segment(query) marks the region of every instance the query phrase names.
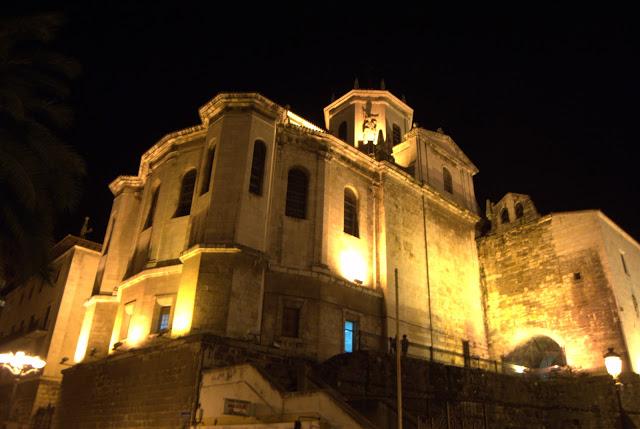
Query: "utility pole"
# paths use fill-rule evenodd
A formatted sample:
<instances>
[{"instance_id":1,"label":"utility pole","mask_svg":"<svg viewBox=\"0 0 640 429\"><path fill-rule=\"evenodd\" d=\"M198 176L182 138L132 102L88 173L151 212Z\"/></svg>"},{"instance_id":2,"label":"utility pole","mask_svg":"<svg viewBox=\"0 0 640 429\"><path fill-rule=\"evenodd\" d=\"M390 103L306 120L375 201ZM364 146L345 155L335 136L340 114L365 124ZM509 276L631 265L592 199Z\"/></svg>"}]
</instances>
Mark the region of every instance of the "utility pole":
<instances>
[{"instance_id":1,"label":"utility pole","mask_svg":"<svg viewBox=\"0 0 640 429\"><path fill-rule=\"evenodd\" d=\"M396 365L397 387L397 429L402 429L403 425L402 410L402 392L401 369L401 349L400 338L399 315L399 293L398 270L396 267L394 273L395 274L396 316L396 345L395 349L396 353Z\"/></svg>"}]
</instances>

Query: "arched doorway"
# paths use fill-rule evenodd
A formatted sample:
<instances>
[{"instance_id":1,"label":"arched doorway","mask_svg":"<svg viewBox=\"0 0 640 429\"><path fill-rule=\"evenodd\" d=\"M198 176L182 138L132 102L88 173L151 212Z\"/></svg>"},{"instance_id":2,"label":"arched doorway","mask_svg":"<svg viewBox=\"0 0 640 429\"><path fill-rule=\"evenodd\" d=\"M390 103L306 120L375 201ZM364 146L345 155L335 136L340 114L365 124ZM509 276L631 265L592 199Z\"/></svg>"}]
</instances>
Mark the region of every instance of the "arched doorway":
<instances>
[{"instance_id":1,"label":"arched doorway","mask_svg":"<svg viewBox=\"0 0 640 429\"><path fill-rule=\"evenodd\" d=\"M533 369L541 369L556 366L566 366L566 358L563 348L555 341L549 337L545 336L535 336L517 346L508 354L504 358L505 361L513 364L522 366Z\"/></svg>"}]
</instances>

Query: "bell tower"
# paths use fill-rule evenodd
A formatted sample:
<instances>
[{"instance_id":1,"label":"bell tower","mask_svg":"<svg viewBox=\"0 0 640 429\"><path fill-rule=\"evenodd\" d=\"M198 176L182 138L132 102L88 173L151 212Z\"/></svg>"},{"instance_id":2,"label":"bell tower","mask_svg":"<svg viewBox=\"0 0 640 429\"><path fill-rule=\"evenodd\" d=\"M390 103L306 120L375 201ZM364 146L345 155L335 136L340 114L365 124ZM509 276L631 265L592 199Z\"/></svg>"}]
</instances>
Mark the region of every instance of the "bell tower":
<instances>
[{"instance_id":1,"label":"bell tower","mask_svg":"<svg viewBox=\"0 0 640 429\"><path fill-rule=\"evenodd\" d=\"M414 110L387 90L363 89L353 89L324 108L325 126L330 133L363 152L378 159L390 159L393 147L404 140L404 135L411 129Z\"/></svg>"}]
</instances>

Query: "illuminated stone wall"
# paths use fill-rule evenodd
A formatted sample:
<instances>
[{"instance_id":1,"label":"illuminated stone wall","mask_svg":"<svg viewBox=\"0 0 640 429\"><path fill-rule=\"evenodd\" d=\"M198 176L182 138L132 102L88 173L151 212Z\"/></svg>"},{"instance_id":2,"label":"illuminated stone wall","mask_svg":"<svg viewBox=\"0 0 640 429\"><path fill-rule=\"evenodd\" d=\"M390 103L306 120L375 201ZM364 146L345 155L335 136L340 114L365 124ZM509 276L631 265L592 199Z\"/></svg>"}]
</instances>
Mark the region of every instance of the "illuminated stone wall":
<instances>
[{"instance_id":1,"label":"illuminated stone wall","mask_svg":"<svg viewBox=\"0 0 640 429\"><path fill-rule=\"evenodd\" d=\"M208 332L270 345L279 340L283 296L306 303L305 314L324 314L304 337L290 343L301 353L320 360L343 351L343 321L360 320L359 330L376 338L377 348L386 348L386 338L395 334L394 267L399 269L401 281L401 335L406 333L413 342L461 352L463 339L471 342L473 354L487 355L473 230L477 218L471 177L477 170L448 136L423 130L412 132L413 140L397 146L409 146L407 162L420 165L412 172L377 160L316 127L257 94L220 94L200 109L202 125L169 134L143 155L138 177L121 176L110 186L116 197L107 239L114 238L101 262L98 289L105 294L111 286L118 303L109 349L126 338L123 350L142 343L155 334L159 295L174 295L171 316L171 336L176 337L193 332ZM338 120L344 112L353 112L355 122L362 121L364 103L369 96L375 97L373 108L383 127L397 122L403 135L411 125L412 110L385 90L350 94L343 105L333 103ZM285 216L288 172L300 167L309 177L305 219ZM267 146L261 196L248 192L254 144L258 139ZM198 171L190 216L174 217L184 173L194 167ZM347 188L357 196L358 236L344 233L344 194ZM121 328L125 305L136 300L127 338ZM203 189L208 150L216 148L209 189ZM144 227L156 187L161 186L152 227ZM86 344L93 337L91 323L103 324L88 306ZM442 168L445 164L452 174L453 193L443 188ZM282 286L287 282L306 284L298 289ZM122 255L128 255L127 269L123 271ZM319 288L315 294L307 288Z\"/></svg>"},{"instance_id":2,"label":"illuminated stone wall","mask_svg":"<svg viewBox=\"0 0 640 429\"><path fill-rule=\"evenodd\" d=\"M395 333L395 290L393 269L397 267L399 272L399 281L401 333L406 333L411 341L425 345L431 344L431 338L435 347L461 352L463 339L471 342L473 355L487 356L474 235L475 216L456 207L437 193L425 193L424 200L419 188L408 186L400 178L389 175L383 183L384 219L386 281L385 298L388 320L388 332ZM433 315L429 316L429 299Z\"/></svg>"},{"instance_id":3,"label":"illuminated stone wall","mask_svg":"<svg viewBox=\"0 0 640 429\"><path fill-rule=\"evenodd\" d=\"M598 211L553 214L519 221L512 216L510 225L506 224L478 241L481 270L485 292L489 343L494 359L509 353L517 346L537 335L550 337L564 348L568 364L581 369L602 369L603 363L602 356L609 346L626 353L627 347L633 356L637 353L634 327L638 316L635 312L631 295L635 289L622 282L631 276L618 273L618 279L611 271L621 270L619 247L624 248L629 256L637 257L635 242L609 226ZM621 317L626 328L626 342L621 330ZM508 198L495 206L498 214ZM606 242L613 243L614 250L606 250Z\"/></svg>"}]
</instances>

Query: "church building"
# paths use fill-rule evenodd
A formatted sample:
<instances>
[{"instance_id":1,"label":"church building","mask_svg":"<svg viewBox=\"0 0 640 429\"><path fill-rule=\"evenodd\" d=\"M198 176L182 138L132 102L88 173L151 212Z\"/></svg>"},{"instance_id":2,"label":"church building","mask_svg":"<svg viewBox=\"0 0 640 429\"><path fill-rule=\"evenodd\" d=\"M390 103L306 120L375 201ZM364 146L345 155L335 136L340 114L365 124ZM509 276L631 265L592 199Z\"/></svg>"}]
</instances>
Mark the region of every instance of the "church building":
<instances>
[{"instance_id":1,"label":"church building","mask_svg":"<svg viewBox=\"0 0 640 429\"><path fill-rule=\"evenodd\" d=\"M479 171L449 135L416 126L411 107L387 90L355 88L325 107L323 128L256 93L220 93L199 109L201 124L166 135L142 155L137 175L117 177L109 186L114 198L102 248L84 241L72 249L86 256L86 268L73 265L73 279L82 279L71 298L36 325L46 327L50 316L66 322L49 328L47 344L58 362L49 379L57 395L62 365L76 365L64 371L59 401L61 427L162 427L187 427L262 423L274 428L289 421L301 427L380 427L385 405L361 408L326 389L308 389L325 383L309 374L311 366L361 352L395 353L395 335L406 336L402 353L415 359L502 373L546 371L569 368L595 374L604 372L602 356L610 347L621 353L625 372L640 373L640 282L640 245L598 210L541 215L528 195L508 193L481 216L474 192L473 178ZM0 352L22 340L17 325L27 285L12 292L0 317ZM23 406L34 416L37 406ZM419 402L406 405L421 412ZM68 323L61 311L74 315Z\"/></svg>"}]
</instances>

